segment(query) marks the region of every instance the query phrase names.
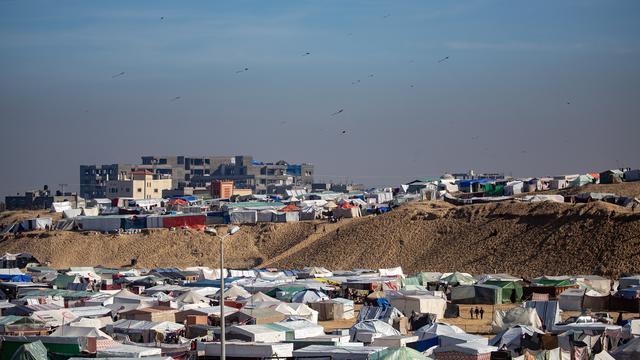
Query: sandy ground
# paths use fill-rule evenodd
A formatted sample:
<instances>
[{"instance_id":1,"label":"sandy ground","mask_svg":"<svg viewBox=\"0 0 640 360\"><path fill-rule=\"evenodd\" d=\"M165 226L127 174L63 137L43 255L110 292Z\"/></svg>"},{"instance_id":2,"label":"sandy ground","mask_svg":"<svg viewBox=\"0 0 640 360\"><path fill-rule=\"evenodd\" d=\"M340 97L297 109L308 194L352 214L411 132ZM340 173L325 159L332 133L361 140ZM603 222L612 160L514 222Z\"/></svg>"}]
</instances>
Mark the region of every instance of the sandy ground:
<instances>
[{"instance_id":1,"label":"sandy ground","mask_svg":"<svg viewBox=\"0 0 640 360\"><path fill-rule=\"evenodd\" d=\"M614 205L599 202L587 204L521 203L513 202L456 207L443 202L410 203L384 215L341 221L335 224L313 222L243 225L240 232L225 241L226 266L239 268L264 267L299 268L306 266L324 266L331 270L401 266L408 273L419 271L463 271L473 273L506 272L526 277L546 275L599 273L608 276L640 272L640 214ZM218 240L200 231L155 229L132 235L109 235L92 232L53 231L6 235L0 238L0 252L31 252L39 260L60 268L72 266L121 266L129 264L132 258L138 258L138 265L144 267L177 266L218 266ZM11 221L34 216L34 212L20 213L0 213L0 221Z\"/></svg>"}]
</instances>

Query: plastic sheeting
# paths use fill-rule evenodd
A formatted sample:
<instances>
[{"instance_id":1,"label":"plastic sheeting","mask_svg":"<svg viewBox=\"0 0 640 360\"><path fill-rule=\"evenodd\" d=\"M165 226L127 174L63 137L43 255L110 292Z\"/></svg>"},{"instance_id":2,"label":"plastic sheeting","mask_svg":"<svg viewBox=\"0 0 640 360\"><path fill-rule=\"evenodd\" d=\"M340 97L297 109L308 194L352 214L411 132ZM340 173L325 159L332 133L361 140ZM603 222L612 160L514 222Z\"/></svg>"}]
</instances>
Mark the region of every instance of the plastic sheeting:
<instances>
[{"instance_id":1,"label":"plastic sheeting","mask_svg":"<svg viewBox=\"0 0 640 360\"><path fill-rule=\"evenodd\" d=\"M52 210L57 213L63 212L64 210L68 210L72 208L71 205L71 203L67 201L63 202L54 202L53 201L51 210Z\"/></svg>"},{"instance_id":2,"label":"plastic sheeting","mask_svg":"<svg viewBox=\"0 0 640 360\"><path fill-rule=\"evenodd\" d=\"M163 228L163 221L161 216L150 215L152 216L146 216L146 224L147 228Z\"/></svg>"},{"instance_id":3,"label":"plastic sheeting","mask_svg":"<svg viewBox=\"0 0 640 360\"><path fill-rule=\"evenodd\" d=\"M538 314L534 308L515 307L506 311L502 310L495 310L492 324L493 332L500 332L517 325L526 326L537 329L541 329L543 324Z\"/></svg>"},{"instance_id":4,"label":"plastic sheeting","mask_svg":"<svg viewBox=\"0 0 640 360\"><path fill-rule=\"evenodd\" d=\"M330 299L327 295L320 291L308 289L308 290L301 291L293 295L292 302L299 303L305 303L303 304L317 302Z\"/></svg>"},{"instance_id":5,"label":"plastic sheeting","mask_svg":"<svg viewBox=\"0 0 640 360\"><path fill-rule=\"evenodd\" d=\"M539 202L548 201L560 203L564 203L564 196L560 195L529 195L522 198L522 200L526 202Z\"/></svg>"},{"instance_id":6,"label":"plastic sheeting","mask_svg":"<svg viewBox=\"0 0 640 360\"><path fill-rule=\"evenodd\" d=\"M66 219L72 219L78 216L79 216L83 215L83 210L81 209L67 209L62 212L63 213L62 217ZM94 214L96 215L84 215L86 216L96 216L99 214Z\"/></svg>"},{"instance_id":7,"label":"plastic sheeting","mask_svg":"<svg viewBox=\"0 0 640 360\"><path fill-rule=\"evenodd\" d=\"M82 208L82 216L98 216L100 211L101 210L97 207L92 207L90 208Z\"/></svg>"},{"instance_id":8,"label":"plastic sheeting","mask_svg":"<svg viewBox=\"0 0 640 360\"><path fill-rule=\"evenodd\" d=\"M352 341L357 341L361 342L370 343L376 337L384 336L401 335L401 333L390 325L382 321L378 320L366 320L353 325L349 330L349 334Z\"/></svg>"},{"instance_id":9,"label":"plastic sheeting","mask_svg":"<svg viewBox=\"0 0 640 360\"><path fill-rule=\"evenodd\" d=\"M144 229L148 227L147 224L147 217L145 216L131 216L133 217L129 217L123 218L121 220L121 228L126 229Z\"/></svg>"},{"instance_id":10,"label":"plastic sheeting","mask_svg":"<svg viewBox=\"0 0 640 360\"><path fill-rule=\"evenodd\" d=\"M393 268L379 269L378 271L381 277L382 276L394 277L397 276L404 277L404 275L403 271L401 267L395 267Z\"/></svg>"},{"instance_id":11,"label":"plastic sheeting","mask_svg":"<svg viewBox=\"0 0 640 360\"><path fill-rule=\"evenodd\" d=\"M408 316L414 312L420 314L430 313L435 315L437 319L443 319L446 308L447 301L440 297L428 295L404 295L406 296L390 297L389 301L391 305L397 308Z\"/></svg>"},{"instance_id":12,"label":"plastic sheeting","mask_svg":"<svg viewBox=\"0 0 640 360\"><path fill-rule=\"evenodd\" d=\"M253 224L257 223L257 212L254 210L240 210L236 211L230 212L230 222L233 224Z\"/></svg>"},{"instance_id":13,"label":"plastic sheeting","mask_svg":"<svg viewBox=\"0 0 640 360\"><path fill-rule=\"evenodd\" d=\"M566 290L558 296L560 309L566 311L580 311L582 308L582 304L585 291L584 289L576 289L572 288Z\"/></svg>"},{"instance_id":14,"label":"plastic sheeting","mask_svg":"<svg viewBox=\"0 0 640 360\"><path fill-rule=\"evenodd\" d=\"M112 231L119 230L121 226L121 217L117 216L100 216L96 217L76 217L76 223L79 229L79 230L90 231L96 231L107 232Z\"/></svg>"},{"instance_id":15,"label":"plastic sheeting","mask_svg":"<svg viewBox=\"0 0 640 360\"><path fill-rule=\"evenodd\" d=\"M201 230L205 228L206 222L206 215L174 215L172 216L166 216L162 218L163 227L166 228L183 228L183 227Z\"/></svg>"}]
</instances>

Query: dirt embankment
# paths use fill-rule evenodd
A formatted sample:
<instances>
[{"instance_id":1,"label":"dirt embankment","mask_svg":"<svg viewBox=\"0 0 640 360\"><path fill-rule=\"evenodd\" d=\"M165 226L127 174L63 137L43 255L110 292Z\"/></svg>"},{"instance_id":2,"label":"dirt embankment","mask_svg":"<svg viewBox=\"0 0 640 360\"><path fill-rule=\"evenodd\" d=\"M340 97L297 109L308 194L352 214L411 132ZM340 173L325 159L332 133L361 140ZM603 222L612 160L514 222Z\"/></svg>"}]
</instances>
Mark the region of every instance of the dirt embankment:
<instances>
[{"instance_id":1,"label":"dirt embankment","mask_svg":"<svg viewBox=\"0 0 640 360\"><path fill-rule=\"evenodd\" d=\"M261 224L253 226L243 226L241 231L225 241L225 260L228 267L244 268L253 266L292 268L307 266L324 266L330 269L373 268L400 266L407 272L426 271L507 272L523 276L595 273L616 276L623 272L640 273L640 214L614 205L599 202L573 205L546 202L533 204L512 202L455 207L444 202L408 204L384 215L342 221L336 224L318 223ZM110 266L126 266L132 258L138 258L138 265L143 267L174 266L182 267L199 265L218 266L219 244L217 239L198 231L157 229L131 235L112 235L58 231L25 233L21 235L8 235L0 239L0 252L30 252L40 260L49 262L56 267L105 265Z\"/></svg>"}]
</instances>

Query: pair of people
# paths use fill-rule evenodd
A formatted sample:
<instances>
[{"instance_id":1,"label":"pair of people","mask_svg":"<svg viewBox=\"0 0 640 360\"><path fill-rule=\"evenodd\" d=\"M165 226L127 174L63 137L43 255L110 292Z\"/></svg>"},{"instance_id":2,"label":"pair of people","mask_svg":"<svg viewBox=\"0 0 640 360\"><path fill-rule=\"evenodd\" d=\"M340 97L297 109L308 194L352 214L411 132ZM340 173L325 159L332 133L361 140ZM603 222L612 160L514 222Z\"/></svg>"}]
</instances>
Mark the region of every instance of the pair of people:
<instances>
[{"instance_id":1,"label":"pair of people","mask_svg":"<svg viewBox=\"0 0 640 360\"><path fill-rule=\"evenodd\" d=\"M470 315L472 319L483 319L484 313L485 312L483 308L479 308L476 306L475 308L471 308L469 309Z\"/></svg>"}]
</instances>

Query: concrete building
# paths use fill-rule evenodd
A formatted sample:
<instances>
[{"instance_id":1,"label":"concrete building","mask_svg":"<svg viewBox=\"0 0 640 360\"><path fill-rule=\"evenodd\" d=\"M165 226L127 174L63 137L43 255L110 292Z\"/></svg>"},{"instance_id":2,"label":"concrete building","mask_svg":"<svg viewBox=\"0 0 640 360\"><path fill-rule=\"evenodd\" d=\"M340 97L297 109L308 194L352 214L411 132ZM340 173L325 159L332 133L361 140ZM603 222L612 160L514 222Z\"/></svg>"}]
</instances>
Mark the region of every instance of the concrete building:
<instances>
[{"instance_id":1,"label":"concrete building","mask_svg":"<svg viewBox=\"0 0 640 360\"><path fill-rule=\"evenodd\" d=\"M24 195L8 196L5 197L5 204L6 210L28 210L51 209L53 202L69 202L72 208L85 207L85 200L75 192L65 192L64 194L58 191L53 195L46 185L42 190L25 191Z\"/></svg>"},{"instance_id":2,"label":"concrete building","mask_svg":"<svg viewBox=\"0 0 640 360\"><path fill-rule=\"evenodd\" d=\"M171 177L154 174L146 170L138 170L131 172L130 176L122 177L117 180L110 180L106 182L107 192L106 197L110 199L119 198L132 198L136 200L147 199L157 199L162 197L163 190L172 190L172 182Z\"/></svg>"},{"instance_id":3,"label":"concrete building","mask_svg":"<svg viewBox=\"0 0 640 360\"><path fill-rule=\"evenodd\" d=\"M269 163L255 161L252 156L241 155L239 156L204 156L200 157L186 156L143 156L141 165L118 164L104 165L81 165L80 170L81 195L87 198L109 197L105 186L106 182L130 175L132 170L147 170L160 176L169 176L172 180L172 189L178 189L186 187L208 187L214 180L233 180L235 189L250 189L255 193L266 193L269 186L281 185L302 186L310 186L313 181L314 166L310 164L290 164L284 161Z\"/></svg>"},{"instance_id":4,"label":"concrete building","mask_svg":"<svg viewBox=\"0 0 640 360\"><path fill-rule=\"evenodd\" d=\"M213 198L224 199L230 199L234 192L234 181L213 180L210 187L211 191L211 195Z\"/></svg>"},{"instance_id":5,"label":"concrete building","mask_svg":"<svg viewBox=\"0 0 640 360\"><path fill-rule=\"evenodd\" d=\"M116 180L121 177L129 176L134 166L130 164L105 164L103 165L80 165L80 196L87 199L102 198L107 197L106 182L112 180Z\"/></svg>"}]
</instances>

